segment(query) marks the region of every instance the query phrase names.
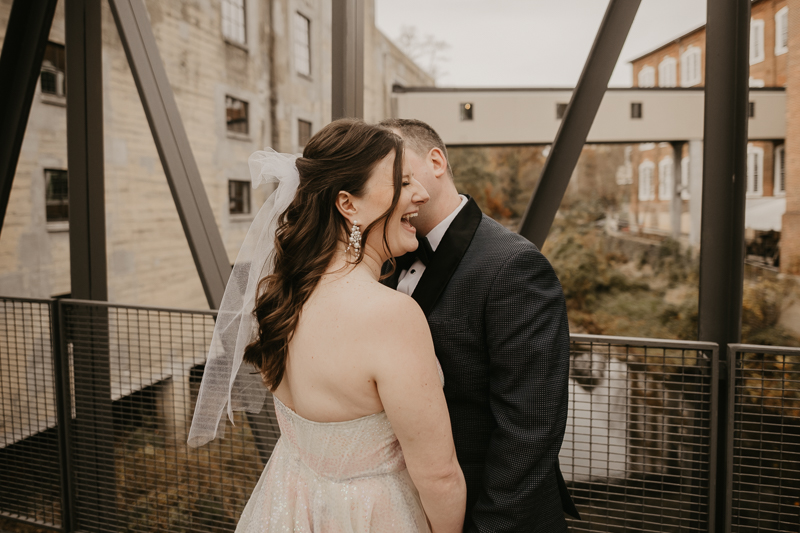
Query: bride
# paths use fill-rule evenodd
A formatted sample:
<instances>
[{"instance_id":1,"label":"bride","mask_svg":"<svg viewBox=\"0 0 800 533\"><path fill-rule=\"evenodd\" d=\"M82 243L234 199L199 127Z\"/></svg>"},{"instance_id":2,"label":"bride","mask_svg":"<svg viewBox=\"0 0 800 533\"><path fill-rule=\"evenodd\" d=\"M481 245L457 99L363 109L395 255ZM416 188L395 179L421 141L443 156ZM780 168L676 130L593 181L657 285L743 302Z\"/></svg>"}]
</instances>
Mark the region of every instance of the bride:
<instances>
[{"instance_id":1,"label":"bride","mask_svg":"<svg viewBox=\"0 0 800 533\"><path fill-rule=\"evenodd\" d=\"M415 230L409 221L429 198L424 188L404 169L402 140L389 130L345 118L331 123L311 138L300 158L272 152L258 152L250 160L254 183L277 178L280 185L256 217L235 266L221 306L188 442L195 447L223 434L225 410L259 411L267 388L273 395L281 437L239 521L237 532L273 531L332 532L460 532L464 522L466 492L464 479L456 457L439 369L426 319L413 299L380 284L381 266L389 259L417 249Z\"/></svg>"}]
</instances>

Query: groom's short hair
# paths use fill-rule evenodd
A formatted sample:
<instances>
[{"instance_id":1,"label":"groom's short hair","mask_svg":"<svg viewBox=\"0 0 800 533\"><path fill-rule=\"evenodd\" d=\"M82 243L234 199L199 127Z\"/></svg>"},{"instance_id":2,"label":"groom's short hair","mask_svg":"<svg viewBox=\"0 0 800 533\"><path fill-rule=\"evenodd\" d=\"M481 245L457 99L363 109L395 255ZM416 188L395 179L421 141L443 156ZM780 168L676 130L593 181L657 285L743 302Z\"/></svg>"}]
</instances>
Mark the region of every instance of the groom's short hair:
<instances>
[{"instance_id":1,"label":"groom's short hair","mask_svg":"<svg viewBox=\"0 0 800 533\"><path fill-rule=\"evenodd\" d=\"M450 165L449 158L446 147L438 133L431 126L424 122L416 119L399 119L395 118L381 121L379 125L383 127L393 129L399 131L405 142L409 146L418 154L422 156L426 155L434 148L438 148L445 157L447 164L447 170L451 178L454 176Z\"/></svg>"}]
</instances>

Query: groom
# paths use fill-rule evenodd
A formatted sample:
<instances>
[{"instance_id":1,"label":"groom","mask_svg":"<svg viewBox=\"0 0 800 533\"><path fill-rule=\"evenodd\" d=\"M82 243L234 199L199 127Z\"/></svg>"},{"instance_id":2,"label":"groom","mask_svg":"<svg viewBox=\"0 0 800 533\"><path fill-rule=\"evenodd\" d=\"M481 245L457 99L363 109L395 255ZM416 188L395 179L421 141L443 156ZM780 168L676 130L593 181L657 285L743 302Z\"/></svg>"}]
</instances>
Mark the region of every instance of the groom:
<instances>
[{"instance_id":1,"label":"groom","mask_svg":"<svg viewBox=\"0 0 800 533\"><path fill-rule=\"evenodd\" d=\"M443 141L431 127L419 120L393 119L380 123L404 138L407 161L415 178L426 188L431 198L412 221L422 239L418 251L400 258L395 274L385 282L416 299L428 318L436 351L445 376L445 395L449 410L456 450L467 484L467 511L464 532L567 532L565 513L579 516L568 493L557 460L566 424L568 400L569 336L563 290L550 264L533 244L484 215L473 199L457 194Z\"/></svg>"}]
</instances>

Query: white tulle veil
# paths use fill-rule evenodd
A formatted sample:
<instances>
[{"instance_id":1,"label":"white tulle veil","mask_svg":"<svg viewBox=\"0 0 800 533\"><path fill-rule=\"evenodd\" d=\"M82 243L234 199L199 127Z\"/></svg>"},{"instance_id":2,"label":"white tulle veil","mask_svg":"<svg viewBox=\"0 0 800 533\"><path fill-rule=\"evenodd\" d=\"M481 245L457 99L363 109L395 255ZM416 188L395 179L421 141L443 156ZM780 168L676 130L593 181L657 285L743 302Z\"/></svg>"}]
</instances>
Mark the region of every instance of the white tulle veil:
<instances>
[{"instance_id":1,"label":"white tulle veil","mask_svg":"<svg viewBox=\"0 0 800 533\"><path fill-rule=\"evenodd\" d=\"M272 271L274 239L279 216L287 209L294 197L299 183L299 174L295 164L298 155L283 154L269 149L253 153L248 159L253 189L263 184L278 182L277 187L258 212L246 236L233 268L223 296L215 326L188 438L188 445L195 447L224 436L223 414L227 411L228 418L233 422L233 411L259 412L263 406L267 390L259 374L249 365L242 366L244 349L254 338L257 331L257 324L253 313L258 282Z\"/></svg>"}]
</instances>

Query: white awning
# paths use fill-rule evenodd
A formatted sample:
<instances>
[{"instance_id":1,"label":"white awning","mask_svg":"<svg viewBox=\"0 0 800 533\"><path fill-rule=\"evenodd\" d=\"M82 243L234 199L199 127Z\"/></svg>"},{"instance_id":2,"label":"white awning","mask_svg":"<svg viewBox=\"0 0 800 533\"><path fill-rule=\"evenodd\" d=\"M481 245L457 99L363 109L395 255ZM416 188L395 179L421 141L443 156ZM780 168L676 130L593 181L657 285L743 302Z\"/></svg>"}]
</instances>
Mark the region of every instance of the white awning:
<instances>
[{"instance_id":1,"label":"white awning","mask_svg":"<svg viewBox=\"0 0 800 533\"><path fill-rule=\"evenodd\" d=\"M765 197L761 198L746 198L745 228L763 231L775 230L773 231L781 231L782 217L786 210L786 197Z\"/></svg>"}]
</instances>

